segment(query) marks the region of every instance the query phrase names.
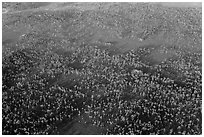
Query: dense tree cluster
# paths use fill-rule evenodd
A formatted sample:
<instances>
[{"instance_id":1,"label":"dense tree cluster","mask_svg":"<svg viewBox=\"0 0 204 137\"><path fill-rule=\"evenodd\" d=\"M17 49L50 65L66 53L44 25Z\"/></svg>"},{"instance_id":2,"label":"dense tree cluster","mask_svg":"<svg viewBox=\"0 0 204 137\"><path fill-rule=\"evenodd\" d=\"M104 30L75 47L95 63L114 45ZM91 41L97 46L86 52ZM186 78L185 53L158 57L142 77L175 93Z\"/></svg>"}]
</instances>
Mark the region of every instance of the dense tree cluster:
<instances>
[{"instance_id":1,"label":"dense tree cluster","mask_svg":"<svg viewBox=\"0 0 204 137\"><path fill-rule=\"evenodd\" d=\"M70 121L84 113L88 115L91 120L91 124L104 130L103 134L201 134L201 71L200 67L183 57L173 61L164 63L153 67L143 63L139 60L142 49L136 51L132 50L127 53L118 55L109 55L109 52L89 46L82 46L76 48L66 57L63 52L57 53L50 51L43 53L33 49L26 49L15 52L3 63L3 116L3 134L60 134L60 129ZM170 68L169 64L179 75L180 72L183 81L179 81L178 77L168 77L166 68ZM192 56L188 58L196 58Z\"/></svg>"},{"instance_id":2,"label":"dense tree cluster","mask_svg":"<svg viewBox=\"0 0 204 137\"><path fill-rule=\"evenodd\" d=\"M71 130L75 123L81 123L88 127L89 125L101 131L93 134L120 134L124 135L137 134L189 134L193 135L202 133L202 116L201 109L202 93L201 48L202 28L201 13L200 9L192 8L168 8L146 3L126 3L122 4L116 3L93 3L94 10L90 8L90 3L85 4L75 3L72 8L66 3L55 4L41 3L3 3L3 8L7 9L3 16L3 34L6 33L3 39L2 84L2 134L64 134L65 130ZM163 58L160 62L155 59L157 54L157 58ZM128 41L132 41L129 48Z\"/></svg>"}]
</instances>

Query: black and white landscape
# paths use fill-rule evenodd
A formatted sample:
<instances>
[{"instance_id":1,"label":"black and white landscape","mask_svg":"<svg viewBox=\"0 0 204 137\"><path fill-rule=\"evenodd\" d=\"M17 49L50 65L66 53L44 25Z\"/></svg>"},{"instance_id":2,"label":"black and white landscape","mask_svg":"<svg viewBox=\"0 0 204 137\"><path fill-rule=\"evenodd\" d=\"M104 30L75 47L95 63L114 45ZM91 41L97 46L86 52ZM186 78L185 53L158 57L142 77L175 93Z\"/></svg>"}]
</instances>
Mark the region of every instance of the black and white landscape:
<instances>
[{"instance_id":1,"label":"black and white landscape","mask_svg":"<svg viewBox=\"0 0 204 137\"><path fill-rule=\"evenodd\" d=\"M202 12L201 3L190 3L186 4L170 3L78 3L71 2L63 3L13 3L3 2L2 7L2 128L2 134L16 135L21 134L35 134L39 135L56 134L109 135L152 135L156 134L163 135L174 135L183 134L198 135L202 134L202 57Z\"/></svg>"}]
</instances>

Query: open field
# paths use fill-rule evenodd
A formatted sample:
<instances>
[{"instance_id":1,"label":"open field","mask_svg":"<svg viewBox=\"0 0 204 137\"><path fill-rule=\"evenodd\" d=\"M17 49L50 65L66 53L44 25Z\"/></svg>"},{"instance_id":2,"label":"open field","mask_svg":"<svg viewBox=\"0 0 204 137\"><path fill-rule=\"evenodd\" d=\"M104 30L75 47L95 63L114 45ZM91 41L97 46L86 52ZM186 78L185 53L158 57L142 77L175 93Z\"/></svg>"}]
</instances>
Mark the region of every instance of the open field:
<instances>
[{"instance_id":1,"label":"open field","mask_svg":"<svg viewBox=\"0 0 204 137\"><path fill-rule=\"evenodd\" d=\"M2 134L80 134L84 135L91 134L120 134L124 135L134 134L138 135L153 134L162 134L166 135L177 134L186 134L195 135L202 134L202 114L201 110L202 94L202 7L197 3L179 4L155 3L43 3L28 3L3 3L2 24L2 72L3 76L2 91Z\"/></svg>"}]
</instances>

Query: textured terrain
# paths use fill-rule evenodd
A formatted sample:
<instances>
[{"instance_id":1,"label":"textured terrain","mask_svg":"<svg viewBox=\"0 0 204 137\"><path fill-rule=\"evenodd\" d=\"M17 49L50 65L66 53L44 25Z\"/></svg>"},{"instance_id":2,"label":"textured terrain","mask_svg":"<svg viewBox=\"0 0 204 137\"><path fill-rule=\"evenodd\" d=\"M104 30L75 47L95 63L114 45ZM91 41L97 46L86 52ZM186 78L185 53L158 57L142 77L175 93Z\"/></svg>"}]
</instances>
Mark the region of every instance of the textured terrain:
<instances>
[{"instance_id":1,"label":"textured terrain","mask_svg":"<svg viewBox=\"0 0 204 137\"><path fill-rule=\"evenodd\" d=\"M202 94L202 24L202 14L201 7L195 6L191 7L187 6L165 6L161 4L149 3L3 3L2 24L2 72L3 77L2 92L2 127L3 134L115 134L166 134L187 134L196 135L202 133L202 114L201 110Z\"/></svg>"}]
</instances>

